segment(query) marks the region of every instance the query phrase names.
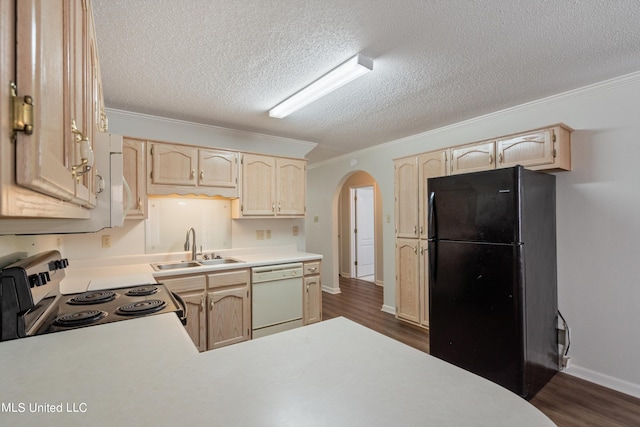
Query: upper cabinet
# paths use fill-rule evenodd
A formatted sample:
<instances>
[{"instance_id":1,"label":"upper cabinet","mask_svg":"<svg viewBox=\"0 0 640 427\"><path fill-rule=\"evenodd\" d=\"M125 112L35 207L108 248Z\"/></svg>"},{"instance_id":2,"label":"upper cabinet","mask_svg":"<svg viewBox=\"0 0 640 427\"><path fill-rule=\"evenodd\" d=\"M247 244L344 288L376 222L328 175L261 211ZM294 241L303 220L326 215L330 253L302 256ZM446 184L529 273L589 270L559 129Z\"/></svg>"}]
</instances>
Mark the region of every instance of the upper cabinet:
<instances>
[{"instance_id":1,"label":"upper cabinet","mask_svg":"<svg viewBox=\"0 0 640 427\"><path fill-rule=\"evenodd\" d=\"M232 202L232 217L237 218L264 217L301 217L305 215L306 209L306 160L275 157L255 154L243 154L241 164L241 188L240 199Z\"/></svg>"},{"instance_id":2,"label":"upper cabinet","mask_svg":"<svg viewBox=\"0 0 640 427\"><path fill-rule=\"evenodd\" d=\"M0 63L2 128L0 139L2 159L0 215L18 217L63 218L88 218L92 207L96 206L93 149L94 134L99 130L102 100L99 67L90 2L85 0L42 1L27 0L15 2L2 2L0 40L3 55ZM12 133L12 129L21 129Z\"/></svg>"},{"instance_id":3,"label":"upper cabinet","mask_svg":"<svg viewBox=\"0 0 640 427\"><path fill-rule=\"evenodd\" d=\"M146 173L145 162L145 141L128 138L123 138L123 173L126 184L124 187L123 199L125 203L125 208L129 208L127 212L126 219L146 219L147 215Z\"/></svg>"},{"instance_id":4,"label":"upper cabinet","mask_svg":"<svg viewBox=\"0 0 640 427\"><path fill-rule=\"evenodd\" d=\"M395 206L396 228L396 237L401 238L418 238L418 220L419 216L418 209L418 178L417 159L415 155L411 157L399 159L394 161L395 187Z\"/></svg>"},{"instance_id":5,"label":"upper cabinet","mask_svg":"<svg viewBox=\"0 0 640 427\"><path fill-rule=\"evenodd\" d=\"M481 171L495 168L495 141L486 141L482 142L461 146L451 148L451 157L450 174L457 174Z\"/></svg>"},{"instance_id":6,"label":"upper cabinet","mask_svg":"<svg viewBox=\"0 0 640 427\"><path fill-rule=\"evenodd\" d=\"M237 197L238 190L237 177L237 153L228 151L175 144L149 142L149 151L147 163L149 170L147 185L147 194L177 194L181 195L194 194L229 197Z\"/></svg>"},{"instance_id":7,"label":"upper cabinet","mask_svg":"<svg viewBox=\"0 0 640 427\"><path fill-rule=\"evenodd\" d=\"M536 170L571 170L570 147L570 129L561 124L552 127L523 133L501 138L496 141L497 167L499 168L519 165Z\"/></svg>"}]
</instances>

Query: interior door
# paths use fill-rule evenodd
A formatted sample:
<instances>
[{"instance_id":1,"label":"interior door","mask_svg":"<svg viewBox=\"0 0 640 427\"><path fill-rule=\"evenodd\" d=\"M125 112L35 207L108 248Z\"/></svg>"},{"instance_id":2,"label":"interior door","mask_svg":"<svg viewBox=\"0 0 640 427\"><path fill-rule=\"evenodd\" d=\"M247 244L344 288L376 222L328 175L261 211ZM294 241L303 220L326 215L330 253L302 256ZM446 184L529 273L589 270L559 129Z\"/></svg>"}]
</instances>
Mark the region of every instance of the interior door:
<instances>
[{"instance_id":1,"label":"interior door","mask_svg":"<svg viewBox=\"0 0 640 427\"><path fill-rule=\"evenodd\" d=\"M355 210L355 222L354 226L355 246L356 276L357 278L373 276L375 272L375 234L374 211L374 187L368 186L353 189Z\"/></svg>"}]
</instances>

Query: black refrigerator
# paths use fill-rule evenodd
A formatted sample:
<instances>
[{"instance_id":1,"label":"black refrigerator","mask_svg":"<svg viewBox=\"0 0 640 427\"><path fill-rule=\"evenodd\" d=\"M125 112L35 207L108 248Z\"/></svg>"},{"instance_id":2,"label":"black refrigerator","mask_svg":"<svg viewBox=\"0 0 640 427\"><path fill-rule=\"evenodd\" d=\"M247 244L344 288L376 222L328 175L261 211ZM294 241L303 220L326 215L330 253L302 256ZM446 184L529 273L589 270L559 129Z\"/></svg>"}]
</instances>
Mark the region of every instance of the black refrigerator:
<instances>
[{"instance_id":1,"label":"black refrigerator","mask_svg":"<svg viewBox=\"0 0 640 427\"><path fill-rule=\"evenodd\" d=\"M517 167L429 179L429 227L428 231L429 269L429 320L430 354L488 379L528 399L547 383L558 370L556 232L555 176Z\"/></svg>"}]
</instances>

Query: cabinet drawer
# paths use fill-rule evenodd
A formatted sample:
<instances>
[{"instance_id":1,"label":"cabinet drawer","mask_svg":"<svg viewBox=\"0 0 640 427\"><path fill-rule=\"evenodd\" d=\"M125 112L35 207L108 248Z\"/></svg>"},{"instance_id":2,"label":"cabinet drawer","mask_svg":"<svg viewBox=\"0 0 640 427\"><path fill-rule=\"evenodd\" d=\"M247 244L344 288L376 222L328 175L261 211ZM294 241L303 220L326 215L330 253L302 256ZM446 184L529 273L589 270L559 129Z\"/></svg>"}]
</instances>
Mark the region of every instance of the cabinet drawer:
<instances>
[{"instance_id":1,"label":"cabinet drawer","mask_svg":"<svg viewBox=\"0 0 640 427\"><path fill-rule=\"evenodd\" d=\"M187 276L167 278L159 278L158 281L164 284L172 291L176 292L180 292L196 290L203 290L206 285L206 281L205 276L201 275L197 276Z\"/></svg>"},{"instance_id":2,"label":"cabinet drawer","mask_svg":"<svg viewBox=\"0 0 640 427\"><path fill-rule=\"evenodd\" d=\"M212 274L207 275L208 284L209 288L216 288L237 285L245 285L249 283L249 270L233 270L235 271L224 272Z\"/></svg>"},{"instance_id":3,"label":"cabinet drawer","mask_svg":"<svg viewBox=\"0 0 640 427\"><path fill-rule=\"evenodd\" d=\"M304 263L304 267L303 267L305 276L310 275L319 274L320 272L320 262L311 262L309 263Z\"/></svg>"}]
</instances>

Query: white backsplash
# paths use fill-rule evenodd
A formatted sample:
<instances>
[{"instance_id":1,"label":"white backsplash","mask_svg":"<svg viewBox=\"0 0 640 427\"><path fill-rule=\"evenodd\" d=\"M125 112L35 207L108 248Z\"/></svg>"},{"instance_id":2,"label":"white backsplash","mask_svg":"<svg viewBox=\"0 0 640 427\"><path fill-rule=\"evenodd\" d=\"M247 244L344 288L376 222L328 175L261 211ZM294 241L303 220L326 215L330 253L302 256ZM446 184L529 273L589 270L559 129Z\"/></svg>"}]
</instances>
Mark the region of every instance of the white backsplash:
<instances>
[{"instance_id":1,"label":"white backsplash","mask_svg":"<svg viewBox=\"0 0 640 427\"><path fill-rule=\"evenodd\" d=\"M199 252L201 246L205 249L222 249L231 248L231 234L230 201L226 199L184 198L160 197L162 198L149 198L149 211L148 218L145 222L145 253L149 254L184 251L184 245L187 231L191 227L195 228L197 249Z\"/></svg>"}]
</instances>

